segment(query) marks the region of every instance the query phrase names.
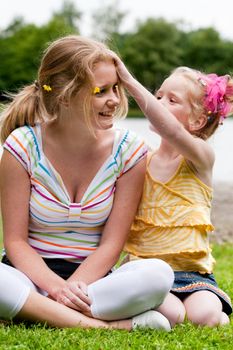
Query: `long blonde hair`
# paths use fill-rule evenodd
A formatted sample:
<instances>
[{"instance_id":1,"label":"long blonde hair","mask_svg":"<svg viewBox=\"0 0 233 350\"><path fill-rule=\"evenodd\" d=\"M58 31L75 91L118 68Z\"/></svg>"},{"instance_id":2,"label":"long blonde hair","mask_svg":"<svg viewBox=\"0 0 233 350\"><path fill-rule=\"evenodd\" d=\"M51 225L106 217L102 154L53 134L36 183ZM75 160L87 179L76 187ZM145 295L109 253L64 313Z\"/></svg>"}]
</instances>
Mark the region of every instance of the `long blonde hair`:
<instances>
[{"instance_id":1,"label":"long blonde hair","mask_svg":"<svg viewBox=\"0 0 233 350\"><path fill-rule=\"evenodd\" d=\"M108 61L112 59L108 49L103 43L87 38L76 35L71 35L59 39L50 44L44 53L38 73L38 77L36 82L21 89L16 95L12 95L13 100L4 110L1 115L1 126L0 137L2 144L11 132L18 127L26 125L34 126L38 122L42 122L49 119L55 119L59 117L59 113L62 101L70 102L70 99L78 93L82 87L89 87L90 92L82 102L84 107L86 122L90 130L93 131L90 116L91 110L90 106L93 84L93 68L96 63L102 61ZM128 102L123 87L118 83L120 99L120 103L116 110L115 119L124 118L128 110ZM48 91L42 87L46 85L52 90Z\"/></svg>"}]
</instances>

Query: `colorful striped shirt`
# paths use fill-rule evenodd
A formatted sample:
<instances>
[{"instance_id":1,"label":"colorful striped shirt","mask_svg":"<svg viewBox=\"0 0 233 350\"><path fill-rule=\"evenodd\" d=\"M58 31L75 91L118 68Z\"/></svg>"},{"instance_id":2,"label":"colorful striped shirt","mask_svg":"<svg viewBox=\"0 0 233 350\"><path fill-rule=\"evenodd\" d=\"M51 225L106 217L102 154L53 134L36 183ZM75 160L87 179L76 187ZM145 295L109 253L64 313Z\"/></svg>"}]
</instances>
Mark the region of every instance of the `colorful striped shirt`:
<instances>
[{"instance_id":1,"label":"colorful striped shirt","mask_svg":"<svg viewBox=\"0 0 233 350\"><path fill-rule=\"evenodd\" d=\"M78 203L72 203L70 199L61 177L43 153L41 134L41 128L38 123L35 127L25 126L14 130L7 139L3 146L7 150L20 162L27 172L30 178L31 186L31 190L29 214L29 243L42 257L51 258L55 258L70 259L75 262L81 262L97 248L99 243L104 226L108 218L112 208L116 183L117 179L132 167L141 159L146 155L147 150L144 142L140 140L136 134L130 131L121 129L116 129L112 152L101 167L89 185L84 194L82 200Z\"/></svg>"},{"instance_id":2,"label":"colorful striped shirt","mask_svg":"<svg viewBox=\"0 0 233 350\"><path fill-rule=\"evenodd\" d=\"M211 223L210 216L210 212L212 196L212 189L197 178L187 162L183 159L174 175L165 183L155 180L151 174L148 165L146 174L142 198L125 247L126 251L131 254L130 259L133 260L139 258L159 258L165 260L176 271L197 271L201 273L211 273L215 262L210 250L209 243L208 232L213 231L214 227ZM147 163L149 163L151 158L150 156Z\"/></svg>"}]
</instances>

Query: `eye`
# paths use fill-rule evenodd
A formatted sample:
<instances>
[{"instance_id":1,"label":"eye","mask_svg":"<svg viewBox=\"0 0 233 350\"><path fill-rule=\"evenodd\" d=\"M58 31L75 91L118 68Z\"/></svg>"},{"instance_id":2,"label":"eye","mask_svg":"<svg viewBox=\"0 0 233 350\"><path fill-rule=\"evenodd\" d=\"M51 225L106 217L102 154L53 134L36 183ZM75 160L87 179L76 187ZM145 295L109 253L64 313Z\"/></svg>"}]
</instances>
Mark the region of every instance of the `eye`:
<instances>
[{"instance_id":1,"label":"eye","mask_svg":"<svg viewBox=\"0 0 233 350\"><path fill-rule=\"evenodd\" d=\"M157 100L160 100L162 97L163 96L157 95L155 96Z\"/></svg>"},{"instance_id":2,"label":"eye","mask_svg":"<svg viewBox=\"0 0 233 350\"><path fill-rule=\"evenodd\" d=\"M93 92L94 96L98 97L99 96L103 95L106 91L106 89L105 88L101 88L97 87L99 88L95 88Z\"/></svg>"},{"instance_id":3,"label":"eye","mask_svg":"<svg viewBox=\"0 0 233 350\"><path fill-rule=\"evenodd\" d=\"M175 98L172 97L169 99L171 103L176 103L177 102Z\"/></svg>"}]
</instances>

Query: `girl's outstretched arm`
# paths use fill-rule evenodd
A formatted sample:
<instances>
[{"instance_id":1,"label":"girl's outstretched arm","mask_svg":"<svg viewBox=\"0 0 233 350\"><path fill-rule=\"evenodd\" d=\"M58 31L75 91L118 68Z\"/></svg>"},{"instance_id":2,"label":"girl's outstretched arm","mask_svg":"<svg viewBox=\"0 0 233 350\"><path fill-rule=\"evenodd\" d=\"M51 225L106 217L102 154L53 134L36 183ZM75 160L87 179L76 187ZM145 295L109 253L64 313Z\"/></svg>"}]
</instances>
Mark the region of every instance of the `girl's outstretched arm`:
<instances>
[{"instance_id":1,"label":"girl's outstretched arm","mask_svg":"<svg viewBox=\"0 0 233 350\"><path fill-rule=\"evenodd\" d=\"M129 93L135 100L142 111L149 120L159 135L166 140L176 148L178 152L191 162L198 171L203 172L212 169L214 162L214 153L210 146L203 140L190 134L185 128L167 108L152 94L132 76L118 56L113 53L113 57L117 70L119 78Z\"/></svg>"}]
</instances>

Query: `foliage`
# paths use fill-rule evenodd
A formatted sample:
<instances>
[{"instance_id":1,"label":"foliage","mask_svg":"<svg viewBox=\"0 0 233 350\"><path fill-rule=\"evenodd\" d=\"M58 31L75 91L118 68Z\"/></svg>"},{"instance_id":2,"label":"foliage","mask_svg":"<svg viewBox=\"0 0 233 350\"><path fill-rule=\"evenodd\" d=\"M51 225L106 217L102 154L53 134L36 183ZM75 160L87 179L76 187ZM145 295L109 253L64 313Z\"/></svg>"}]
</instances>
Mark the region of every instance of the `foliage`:
<instances>
[{"instance_id":1,"label":"foliage","mask_svg":"<svg viewBox=\"0 0 233 350\"><path fill-rule=\"evenodd\" d=\"M47 43L61 36L73 33L78 33L78 28L76 25L76 20L80 18L80 13L74 10L67 0L60 11L54 14L48 23L40 27L33 24L25 24L23 20L20 18L15 19L5 30L0 33L0 59L1 63L0 68L0 91L15 90L21 86L33 81L36 77L41 55L47 45Z\"/></svg>"},{"instance_id":2,"label":"foliage","mask_svg":"<svg viewBox=\"0 0 233 350\"><path fill-rule=\"evenodd\" d=\"M121 54L124 61L140 82L142 82L145 86L151 90L154 90L155 86L159 85L164 78L170 71L172 69L181 64L181 56L182 52L178 44L180 40L181 34L174 23L169 23L162 19L151 19L139 24L136 32L126 35L124 39L124 49L122 46Z\"/></svg>"},{"instance_id":3,"label":"foliage","mask_svg":"<svg viewBox=\"0 0 233 350\"><path fill-rule=\"evenodd\" d=\"M232 69L232 62L230 62L229 57L230 55L232 58L233 48L233 43L226 41L222 40L219 34L215 29L211 28L205 28L190 32L185 35L181 44L183 47L183 62L188 66L207 72L216 72L219 74L224 74Z\"/></svg>"},{"instance_id":4,"label":"foliage","mask_svg":"<svg viewBox=\"0 0 233 350\"><path fill-rule=\"evenodd\" d=\"M222 39L217 30L211 27L188 31L184 23L176 22L169 22L161 18L151 18L136 23L134 29L129 32L121 32L122 23L127 19L127 14L119 10L119 1L115 0L106 6L106 2L102 2L92 15L92 36L100 40L105 39L113 50L117 51L136 78L152 92L158 87L171 70L180 65L189 66L207 72L215 72L219 74L233 74L233 42ZM65 0L60 10L54 13L48 22L41 26L25 23L22 18L17 18L5 29L0 32L0 92L13 91L35 79L41 55L48 43L56 38L68 34L80 33L82 13L75 6L72 0ZM135 102L132 101L132 108L135 108Z\"/></svg>"},{"instance_id":5,"label":"foliage","mask_svg":"<svg viewBox=\"0 0 233 350\"><path fill-rule=\"evenodd\" d=\"M120 28L125 17L125 13L119 10L119 1L115 0L111 4L106 6L102 6L93 12L92 17L92 37L98 40L102 40L109 41L114 40L114 36L120 32Z\"/></svg>"}]
</instances>

